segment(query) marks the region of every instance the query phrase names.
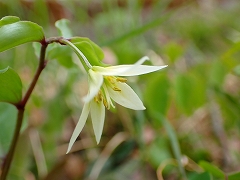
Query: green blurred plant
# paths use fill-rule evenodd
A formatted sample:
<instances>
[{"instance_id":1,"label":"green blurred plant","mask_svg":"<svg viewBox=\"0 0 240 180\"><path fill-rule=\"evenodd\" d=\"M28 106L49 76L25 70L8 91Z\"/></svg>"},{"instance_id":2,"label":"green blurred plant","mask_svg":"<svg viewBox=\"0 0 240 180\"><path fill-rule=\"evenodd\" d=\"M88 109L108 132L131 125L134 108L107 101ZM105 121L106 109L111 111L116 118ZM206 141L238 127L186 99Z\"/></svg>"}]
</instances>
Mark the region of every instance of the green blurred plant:
<instances>
[{"instance_id":1,"label":"green blurred plant","mask_svg":"<svg viewBox=\"0 0 240 180\"><path fill-rule=\"evenodd\" d=\"M143 55L148 55L152 61L147 63L157 65L168 64L169 68L165 71L158 74L144 75L138 78L129 78L128 82L142 98L147 110L135 112L124 109L119 106L107 112L107 117L101 142L98 146L95 145L94 134L90 127L92 123L88 121L73 149L75 153L65 156L67 144L79 116L80 98L86 93L85 86L85 79L77 64L70 48L57 43L49 44L45 58L50 60L39 80L39 84L30 98L28 106L25 111L25 118L15 156L9 174L9 179L23 179L30 175L45 179L58 179L62 178L77 179L93 178L98 179L182 179L180 168L184 168L187 178L191 180L198 179L239 179L239 161L240 157L238 145L240 121L239 82L239 38L240 27L238 21L240 5L238 1L194 1L158 0L150 1L142 0L82 1L46 1L42 0L30 1L0 1L0 17L12 14L37 23L44 27L45 34L56 34L52 23L63 17L71 20L71 31L67 37L72 37L72 33L89 37L100 45L108 46L103 48L106 55L106 62L112 64L130 64ZM9 66L20 74L23 88L26 92L30 78L34 73L40 49L39 43L34 43L34 50L38 52L35 56L33 48L29 43L0 54L1 59L0 64L1 70ZM0 140L2 147L0 153L2 157L6 154L12 137L17 112L14 107L5 103L1 103L0 110ZM165 120L167 120L171 128L166 128ZM138 81L139 87L134 87L134 81ZM153 113L161 113L161 118Z\"/></svg>"},{"instance_id":2,"label":"green blurred plant","mask_svg":"<svg viewBox=\"0 0 240 180\"><path fill-rule=\"evenodd\" d=\"M16 72L9 67L0 71L0 82L1 86L0 97L0 101L9 103L13 105L17 108L18 112L14 134L9 150L3 162L2 168L1 179L5 180L8 174L18 141L24 116L25 107L38 81L40 74L47 65L46 56L47 48L49 44L56 43L69 46L76 54L81 61L83 66L89 75L89 79L90 87L88 95L84 98L85 104L81 115L71 138L67 152L68 154L86 122L88 114L90 113L97 143L99 143L102 133L105 116L105 106L108 110L111 107L116 108L113 104L112 99L118 103L128 108L139 110L145 109L143 104L135 92L125 83L127 80L120 77L115 77L116 75L127 76L134 76L157 71L167 66L153 66L141 65L149 58L145 57L133 65L111 66L105 65L101 62L104 56L103 52L97 45L87 38L75 37L69 38L71 32L68 26L68 20L61 20L56 22L56 26L59 30L62 36L45 39L44 33L40 26L31 22L25 21L20 21L20 19L14 16L8 16L0 19L0 33L1 35L0 52L7 50L19 45L29 42L34 42L36 41L40 43L39 65L32 81L24 96L22 98L22 83L20 78ZM59 52L59 48L51 47L51 53L56 53L56 48ZM35 50L39 50L36 44L35 46Z\"/></svg>"}]
</instances>

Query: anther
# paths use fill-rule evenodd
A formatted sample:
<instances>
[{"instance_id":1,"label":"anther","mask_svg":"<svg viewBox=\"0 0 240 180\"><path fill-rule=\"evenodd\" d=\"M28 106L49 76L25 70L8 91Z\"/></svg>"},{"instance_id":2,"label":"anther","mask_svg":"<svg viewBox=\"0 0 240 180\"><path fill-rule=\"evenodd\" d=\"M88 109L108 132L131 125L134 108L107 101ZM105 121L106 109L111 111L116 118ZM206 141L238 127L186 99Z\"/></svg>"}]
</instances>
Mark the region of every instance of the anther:
<instances>
[{"instance_id":1,"label":"anther","mask_svg":"<svg viewBox=\"0 0 240 180\"><path fill-rule=\"evenodd\" d=\"M116 91L121 92L121 89L117 88L118 87L113 87L113 90Z\"/></svg>"},{"instance_id":2,"label":"anther","mask_svg":"<svg viewBox=\"0 0 240 180\"><path fill-rule=\"evenodd\" d=\"M103 99L103 97L101 91L99 91L97 95L94 97L94 101L97 101L95 102L100 103Z\"/></svg>"},{"instance_id":3,"label":"anther","mask_svg":"<svg viewBox=\"0 0 240 180\"><path fill-rule=\"evenodd\" d=\"M115 79L119 82L120 82L124 83L127 82L127 79L125 78L118 77Z\"/></svg>"},{"instance_id":4,"label":"anther","mask_svg":"<svg viewBox=\"0 0 240 180\"><path fill-rule=\"evenodd\" d=\"M110 109L110 107L109 107L107 102L104 98L103 101L104 106L108 109Z\"/></svg>"},{"instance_id":5,"label":"anther","mask_svg":"<svg viewBox=\"0 0 240 180\"><path fill-rule=\"evenodd\" d=\"M115 82L115 79L113 78L116 78L112 76L108 76L106 77L108 81L112 84L116 83Z\"/></svg>"}]
</instances>

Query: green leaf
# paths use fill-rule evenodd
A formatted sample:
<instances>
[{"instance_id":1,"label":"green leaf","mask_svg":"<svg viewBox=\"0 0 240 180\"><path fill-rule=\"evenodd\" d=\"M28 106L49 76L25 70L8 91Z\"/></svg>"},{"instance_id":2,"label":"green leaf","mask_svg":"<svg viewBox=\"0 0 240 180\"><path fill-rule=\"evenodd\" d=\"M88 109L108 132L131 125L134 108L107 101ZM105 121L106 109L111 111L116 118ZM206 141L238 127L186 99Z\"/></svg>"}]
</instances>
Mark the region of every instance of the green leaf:
<instances>
[{"instance_id":1,"label":"green leaf","mask_svg":"<svg viewBox=\"0 0 240 180\"><path fill-rule=\"evenodd\" d=\"M67 68L70 68L74 66L74 64L72 60L72 53L71 49L70 49L66 46L62 46L58 44L52 44L52 47L51 44L48 52L47 50L47 58L50 59L55 59L62 65Z\"/></svg>"},{"instance_id":2,"label":"green leaf","mask_svg":"<svg viewBox=\"0 0 240 180\"><path fill-rule=\"evenodd\" d=\"M188 178L190 180L211 180L211 177L209 173L208 172L204 172L199 174L200 173L195 173L195 172L191 174Z\"/></svg>"},{"instance_id":3,"label":"green leaf","mask_svg":"<svg viewBox=\"0 0 240 180\"><path fill-rule=\"evenodd\" d=\"M233 72L238 76L240 76L240 65L239 65L237 66L233 69Z\"/></svg>"},{"instance_id":4,"label":"green leaf","mask_svg":"<svg viewBox=\"0 0 240 180\"><path fill-rule=\"evenodd\" d=\"M67 68L72 68L74 66L74 62L72 60L72 51L69 47L60 45L55 43L51 43L53 44L49 44L47 50L46 55L46 59L51 60L56 60L63 66ZM35 55L39 58L41 48L41 44L37 43L33 43L33 47L35 52Z\"/></svg>"},{"instance_id":5,"label":"green leaf","mask_svg":"<svg viewBox=\"0 0 240 180\"><path fill-rule=\"evenodd\" d=\"M88 41L84 41L82 42L76 43L74 44L77 48L81 50L83 54L84 54L92 66L93 65L100 65L100 61L98 59L97 55L94 50L90 43L86 42Z\"/></svg>"},{"instance_id":6,"label":"green leaf","mask_svg":"<svg viewBox=\"0 0 240 180\"><path fill-rule=\"evenodd\" d=\"M12 69L12 68L8 67L0 71L0 82L1 86L0 91L0 101L12 103L14 104L19 102L20 100L21 102L22 94L22 83L20 78L16 72Z\"/></svg>"},{"instance_id":7,"label":"green leaf","mask_svg":"<svg viewBox=\"0 0 240 180\"><path fill-rule=\"evenodd\" d=\"M239 180L240 178L240 172L234 172L236 173L232 173L228 175L228 180Z\"/></svg>"},{"instance_id":8,"label":"green leaf","mask_svg":"<svg viewBox=\"0 0 240 180\"><path fill-rule=\"evenodd\" d=\"M168 57L171 63L174 63L179 57L183 55L183 49L182 45L178 44L175 42L171 42L167 44L166 45L163 50L164 50L164 51Z\"/></svg>"},{"instance_id":9,"label":"green leaf","mask_svg":"<svg viewBox=\"0 0 240 180\"><path fill-rule=\"evenodd\" d=\"M167 76L164 74L160 74L162 75L156 76L157 75L151 76L153 77L149 79L147 85L146 85L145 98L146 105L152 110L160 112L165 115L167 110L169 98L169 89L170 85Z\"/></svg>"},{"instance_id":10,"label":"green leaf","mask_svg":"<svg viewBox=\"0 0 240 180\"><path fill-rule=\"evenodd\" d=\"M206 86L204 80L201 75L196 74L198 73L192 72L194 73L190 73L178 74L175 80L175 85L174 89L176 94L176 101L179 109L181 110L188 115L189 115L199 107L204 104L204 103L206 99Z\"/></svg>"},{"instance_id":11,"label":"green leaf","mask_svg":"<svg viewBox=\"0 0 240 180\"><path fill-rule=\"evenodd\" d=\"M213 61L209 74L209 81L211 85L216 86L221 86L223 84L224 80L224 78L227 72L226 71L224 64L220 61L215 61L214 63Z\"/></svg>"},{"instance_id":12,"label":"green leaf","mask_svg":"<svg viewBox=\"0 0 240 180\"><path fill-rule=\"evenodd\" d=\"M17 21L20 20L16 17L5 17L0 20L0 40L1 38L0 45L0 52L10 49L14 47L28 42L32 42L44 40L44 35L42 27L32 22L28 21Z\"/></svg>"},{"instance_id":13,"label":"green leaf","mask_svg":"<svg viewBox=\"0 0 240 180\"><path fill-rule=\"evenodd\" d=\"M200 161L199 163L199 167L200 166L206 171L213 175L214 177L219 178L223 178L224 180L225 176L224 172L219 169L219 168L212 164L208 162L204 161Z\"/></svg>"},{"instance_id":14,"label":"green leaf","mask_svg":"<svg viewBox=\"0 0 240 180\"><path fill-rule=\"evenodd\" d=\"M157 111L152 111L153 117L161 122L166 130L171 143L171 145L174 155L178 162L178 167L181 174L184 178L185 180L186 178L186 173L182 163L181 160L182 155L177 136L175 131L173 127L169 121L163 115Z\"/></svg>"},{"instance_id":15,"label":"green leaf","mask_svg":"<svg viewBox=\"0 0 240 180\"><path fill-rule=\"evenodd\" d=\"M144 149L147 156L148 162L152 164L150 165L153 165L153 167L158 168L161 163L168 159L172 158L172 155L170 151L169 152L168 143L169 145L168 137L158 136L151 144Z\"/></svg>"},{"instance_id":16,"label":"green leaf","mask_svg":"<svg viewBox=\"0 0 240 180\"><path fill-rule=\"evenodd\" d=\"M188 76L184 74L178 74L176 78L175 83L176 96L177 105L179 106L180 110L183 110L186 114L190 114L191 113L193 108L192 103L194 103L192 99L193 83L189 76Z\"/></svg>"},{"instance_id":17,"label":"green leaf","mask_svg":"<svg viewBox=\"0 0 240 180\"><path fill-rule=\"evenodd\" d=\"M7 17L3 17L0 21L0 28L5 25L13 23L20 21L20 19L18 17L14 16L5 16Z\"/></svg>"},{"instance_id":18,"label":"green leaf","mask_svg":"<svg viewBox=\"0 0 240 180\"><path fill-rule=\"evenodd\" d=\"M102 65L102 63L101 62L104 57L104 54L101 48L96 44L89 39L84 37L75 37L71 39L71 42L79 49L80 49L87 58L92 65Z\"/></svg>"},{"instance_id":19,"label":"green leaf","mask_svg":"<svg viewBox=\"0 0 240 180\"><path fill-rule=\"evenodd\" d=\"M58 28L60 35L64 37L64 38L68 38L72 37L72 33L70 28L69 27L70 21L66 19L62 19L60 20L59 20L55 22L55 26Z\"/></svg>"},{"instance_id":20,"label":"green leaf","mask_svg":"<svg viewBox=\"0 0 240 180\"><path fill-rule=\"evenodd\" d=\"M14 133L14 130L16 121L17 113L17 109L13 106L9 104L0 102L0 156L4 155L7 151L10 145L12 137Z\"/></svg>"}]
</instances>

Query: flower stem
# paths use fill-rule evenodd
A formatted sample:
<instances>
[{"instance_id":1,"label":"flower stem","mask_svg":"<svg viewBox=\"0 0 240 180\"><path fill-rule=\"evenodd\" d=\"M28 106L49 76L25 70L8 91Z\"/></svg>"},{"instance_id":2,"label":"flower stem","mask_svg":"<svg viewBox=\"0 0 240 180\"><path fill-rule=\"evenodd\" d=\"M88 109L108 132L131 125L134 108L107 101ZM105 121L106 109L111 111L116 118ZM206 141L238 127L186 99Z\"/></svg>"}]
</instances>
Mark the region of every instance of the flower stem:
<instances>
[{"instance_id":1,"label":"flower stem","mask_svg":"<svg viewBox=\"0 0 240 180\"><path fill-rule=\"evenodd\" d=\"M82 62L83 65L86 70L91 69L92 67L92 66L89 62L85 56L81 51L80 49L79 49L72 43L68 40L66 39L60 39L60 42L64 44L69 45L73 50Z\"/></svg>"},{"instance_id":2,"label":"flower stem","mask_svg":"<svg viewBox=\"0 0 240 180\"><path fill-rule=\"evenodd\" d=\"M31 95L34 88L35 87L40 75L42 71L45 67L46 66L45 59L46 49L49 43L44 40L44 41L42 44L40 55L39 64L37 70L33 79L25 95L21 101L17 104L14 105L18 108L18 113L16 125L13 138L11 143L10 148L2 165L2 171L1 175L0 180L6 180L11 164L14 154L18 140L20 132L22 125L24 115L25 107L26 104L29 99L30 95Z\"/></svg>"}]
</instances>

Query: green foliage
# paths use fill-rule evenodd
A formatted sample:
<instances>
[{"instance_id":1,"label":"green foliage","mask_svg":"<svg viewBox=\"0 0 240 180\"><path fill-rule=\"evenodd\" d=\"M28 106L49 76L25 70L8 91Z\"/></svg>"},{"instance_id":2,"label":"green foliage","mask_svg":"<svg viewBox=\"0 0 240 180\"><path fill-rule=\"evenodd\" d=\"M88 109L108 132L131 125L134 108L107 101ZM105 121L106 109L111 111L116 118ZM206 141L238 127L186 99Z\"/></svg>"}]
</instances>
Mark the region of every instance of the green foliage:
<instances>
[{"instance_id":1,"label":"green foliage","mask_svg":"<svg viewBox=\"0 0 240 180\"><path fill-rule=\"evenodd\" d=\"M188 178L190 180L212 180L212 179L209 173L208 172L205 172L201 173L191 173Z\"/></svg>"},{"instance_id":2,"label":"green foliage","mask_svg":"<svg viewBox=\"0 0 240 180\"><path fill-rule=\"evenodd\" d=\"M226 75L226 71L224 66L222 62L218 60L214 62L213 62L210 70L209 79L209 83L214 86L219 86L223 83L225 75Z\"/></svg>"},{"instance_id":3,"label":"green foliage","mask_svg":"<svg viewBox=\"0 0 240 180\"><path fill-rule=\"evenodd\" d=\"M0 91L0 101L12 103L14 104L19 102L20 100L21 102L22 94L22 83L20 78L16 72L12 69L12 68L8 67L0 71L0 82L1 86Z\"/></svg>"},{"instance_id":4,"label":"green foliage","mask_svg":"<svg viewBox=\"0 0 240 180\"><path fill-rule=\"evenodd\" d=\"M237 66L233 69L235 70L233 70L236 75L240 76L240 65Z\"/></svg>"},{"instance_id":5,"label":"green foliage","mask_svg":"<svg viewBox=\"0 0 240 180\"><path fill-rule=\"evenodd\" d=\"M174 84L176 96L176 102L180 110L189 115L197 108L203 104L205 100L206 92L205 85L201 78L200 79L197 75L190 73L185 73L183 74L177 74L176 78L175 79L175 84Z\"/></svg>"},{"instance_id":6,"label":"green foliage","mask_svg":"<svg viewBox=\"0 0 240 180\"><path fill-rule=\"evenodd\" d=\"M20 21L20 18L19 17L11 16L5 16L7 17L3 17L0 21L0 28L5 25L11 24L16 22Z\"/></svg>"},{"instance_id":7,"label":"green foliage","mask_svg":"<svg viewBox=\"0 0 240 180\"><path fill-rule=\"evenodd\" d=\"M71 37L71 42L79 49L80 49L87 58L89 61L91 65L99 66L103 65L102 62L101 62L104 57L104 54L101 48L89 39L84 37L73 37L72 39Z\"/></svg>"},{"instance_id":8,"label":"green foliage","mask_svg":"<svg viewBox=\"0 0 240 180\"><path fill-rule=\"evenodd\" d=\"M165 137L159 137L153 141L155 142L153 143L148 147L147 146L146 152L145 152L148 159L152 166L156 167L156 168L163 162L172 157L168 147L168 139Z\"/></svg>"},{"instance_id":9,"label":"green foliage","mask_svg":"<svg viewBox=\"0 0 240 180\"><path fill-rule=\"evenodd\" d=\"M0 156L2 156L7 152L10 145L11 139L12 139L15 126L17 114L17 109L13 106L12 105L0 102L0 139Z\"/></svg>"},{"instance_id":10,"label":"green foliage","mask_svg":"<svg viewBox=\"0 0 240 180\"><path fill-rule=\"evenodd\" d=\"M176 43L177 42L171 42L165 45L163 52L164 50L164 52L168 57L170 61L170 63L173 63L179 59L177 58L179 58L183 55L183 51L184 51L182 46L181 45Z\"/></svg>"},{"instance_id":11,"label":"green foliage","mask_svg":"<svg viewBox=\"0 0 240 180\"><path fill-rule=\"evenodd\" d=\"M152 76L151 80L150 80L146 83L146 87L147 87L144 94L145 94L145 101L148 108L152 111L157 112L161 112L162 114L166 114L169 102L169 92L170 84L166 75L162 73L161 73L158 75ZM162 92L160 93L159 94L159 89Z\"/></svg>"},{"instance_id":12,"label":"green foliage","mask_svg":"<svg viewBox=\"0 0 240 180\"><path fill-rule=\"evenodd\" d=\"M58 28L59 34L65 38L69 38L73 36L71 30L70 26L69 28L70 22L70 21L66 19L62 19L60 20L59 20L55 22L55 26Z\"/></svg>"},{"instance_id":13,"label":"green foliage","mask_svg":"<svg viewBox=\"0 0 240 180\"><path fill-rule=\"evenodd\" d=\"M26 21L20 21L19 18L15 17L8 16L0 20L0 40L1 38L0 45L0 52L7 50L19 45L29 42L39 41L44 40L44 35L42 27L32 22Z\"/></svg>"},{"instance_id":14,"label":"green foliage","mask_svg":"<svg viewBox=\"0 0 240 180\"><path fill-rule=\"evenodd\" d=\"M47 56L49 60L53 60L55 59L63 66L67 68L70 68L74 66L74 64L72 60L72 53L70 48L65 46L65 47L62 46L58 44L51 44L47 52Z\"/></svg>"},{"instance_id":15,"label":"green foliage","mask_svg":"<svg viewBox=\"0 0 240 180\"><path fill-rule=\"evenodd\" d=\"M200 161L199 164L204 170L208 172L213 176L217 178L219 178L224 179L225 177L224 171L223 173L219 168L208 162L204 161Z\"/></svg>"},{"instance_id":16,"label":"green foliage","mask_svg":"<svg viewBox=\"0 0 240 180\"><path fill-rule=\"evenodd\" d=\"M162 114L156 111L154 111L152 112L153 118L154 118L160 121L166 130L169 138L170 140L171 146L174 156L175 159L177 159L179 171L180 173L183 178L186 178L186 173L182 163L181 162L182 155L181 151L177 137L176 133L171 124Z\"/></svg>"},{"instance_id":17,"label":"green foliage","mask_svg":"<svg viewBox=\"0 0 240 180\"><path fill-rule=\"evenodd\" d=\"M176 1L163 0L149 1L140 1L136 0L126 1L99 1L95 0L85 1L46 1L42 0L30 1L0 1L0 23L0 70L0 91L0 100L14 104L18 103L21 99L22 95L29 86L37 66L40 52L41 43L44 39L43 29L48 37L58 35L67 38L82 51L92 65L119 64L133 64L141 57L147 55L152 61L145 64L168 64L167 69L151 74L128 79L129 84L135 84L132 88L137 91L147 109L143 111L134 111L118 108L114 111L107 111L103 136L100 144L96 145L91 128L91 121L87 121L87 125L83 130L74 146L74 152L66 156L66 148L82 109L82 97L87 94L88 88L86 72L78 67L79 62L70 47L55 43L50 44L47 49L46 60L47 64L27 104L25 115L29 116L26 130L22 129L22 135L13 166L8 179L26 179L30 176L35 176L35 179L57 179L65 177L72 179L89 179L94 166L102 167L99 179L120 179L155 180L159 167L172 160L174 166L167 164L163 171L163 179L183 179L184 169L188 180L219 180L224 179L235 180L240 179L239 172L240 153L237 147L240 125L240 87L239 82L240 70L239 66L240 46L239 2L215 1L210 4L204 1L185 1L181 4ZM0 156L4 157L9 147L13 134L17 112L16 108L10 104L0 102ZM128 142L118 145L116 140L110 146L119 146L118 150L113 152L105 147L118 132L123 132L127 134ZM39 133L40 145L35 153L30 146L35 146L28 139L31 130ZM27 42L34 42L35 56L31 44L18 47L9 51L5 51ZM224 121L215 124L211 121L216 116ZM42 167L47 167L48 173L41 176L40 172ZM101 155L109 157L105 164L101 164ZM212 110L211 105L212 101L216 103L217 111ZM219 135L219 127L223 130L220 134L227 138L226 142ZM19 75L10 68L4 69L10 65ZM232 159L226 159L223 152ZM222 172L227 167L229 173ZM107 47L102 50L98 45ZM12 14L20 17L11 16L3 17ZM24 18L28 21L19 21Z\"/></svg>"},{"instance_id":18,"label":"green foliage","mask_svg":"<svg viewBox=\"0 0 240 180\"><path fill-rule=\"evenodd\" d=\"M240 177L240 172L234 172L236 173L232 173L228 175L228 180L238 180Z\"/></svg>"}]
</instances>

